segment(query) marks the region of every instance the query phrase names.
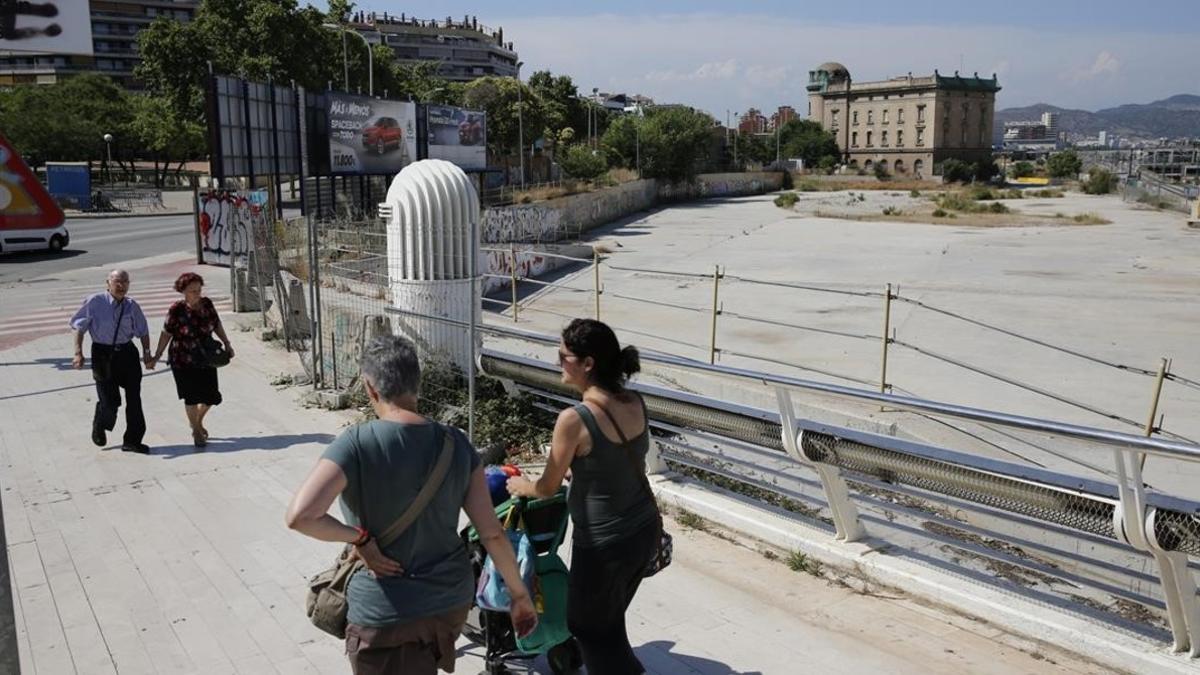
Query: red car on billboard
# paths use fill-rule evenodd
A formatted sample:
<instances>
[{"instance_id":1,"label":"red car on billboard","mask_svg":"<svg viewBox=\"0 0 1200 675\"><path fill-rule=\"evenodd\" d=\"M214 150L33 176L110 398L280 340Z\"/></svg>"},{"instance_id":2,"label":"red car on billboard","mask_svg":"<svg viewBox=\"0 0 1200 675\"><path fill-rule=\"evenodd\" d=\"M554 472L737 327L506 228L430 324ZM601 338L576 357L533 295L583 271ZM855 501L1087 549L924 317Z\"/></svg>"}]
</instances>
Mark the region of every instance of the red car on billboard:
<instances>
[{"instance_id":1,"label":"red car on billboard","mask_svg":"<svg viewBox=\"0 0 1200 675\"><path fill-rule=\"evenodd\" d=\"M403 142L402 130L398 121L394 118L385 116L377 119L369 126L362 129L362 143L363 147L378 154L383 154L391 150L400 148Z\"/></svg>"}]
</instances>

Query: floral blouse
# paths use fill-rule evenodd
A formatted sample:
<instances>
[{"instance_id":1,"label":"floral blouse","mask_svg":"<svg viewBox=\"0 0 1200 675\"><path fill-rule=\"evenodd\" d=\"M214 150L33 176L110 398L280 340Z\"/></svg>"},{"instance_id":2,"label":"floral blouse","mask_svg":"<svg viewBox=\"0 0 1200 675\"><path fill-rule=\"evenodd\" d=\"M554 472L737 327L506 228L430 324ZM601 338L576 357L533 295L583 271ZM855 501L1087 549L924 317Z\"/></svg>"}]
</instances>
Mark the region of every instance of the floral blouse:
<instances>
[{"instance_id":1,"label":"floral blouse","mask_svg":"<svg viewBox=\"0 0 1200 675\"><path fill-rule=\"evenodd\" d=\"M198 309L189 308L185 300L176 301L169 309L163 330L173 337L168 352L168 361L174 367L187 367L193 363L195 352L199 349L200 339L206 336L211 337L214 331L220 324L220 320L212 301L206 297L202 297Z\"/></svg>"}]
</instances>

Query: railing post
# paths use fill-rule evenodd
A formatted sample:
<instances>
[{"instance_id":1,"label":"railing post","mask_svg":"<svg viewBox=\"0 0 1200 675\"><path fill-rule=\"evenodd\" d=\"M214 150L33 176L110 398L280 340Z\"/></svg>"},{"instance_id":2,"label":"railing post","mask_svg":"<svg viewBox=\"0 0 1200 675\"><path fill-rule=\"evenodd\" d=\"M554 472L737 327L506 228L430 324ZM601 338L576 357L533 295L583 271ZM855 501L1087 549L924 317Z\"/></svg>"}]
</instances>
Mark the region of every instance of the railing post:
<instances>
[{"instance_id":1,"label":"railing post","mask_svg":"<svg viewBox=\"0 0 1200 675\"><path fill-rule=\"evenodd\" d=\"M715 364L715 357L717 350L716 343L717 317L719 313L719 281L722 276L720 265L716 265L714 270L713 287L713 296L711 320L710 337L709 364Z\"/></svg>"},{"instance_id":2,"label":"railing post","mask_svg":"<svg viewBox=\"0 0 1200 675\"><path fill-rule=\"evenodd\" d=\"M511 302L513 319L514 323L518 322L518 302L517 279L517 259L515 249L515 244L510 244L510 266Z\"/></svg>"},{"instance_id":3,"label":"railing post","mask_svg":"<svg viewBox=\"0 0 1200 675\"><path fill-rule=\"evenodd\" d=\"M888 349L890 341L889 337L890 327L890 308L892 297L892 285L888 283L885 290L883 327L882 336L882 349L880 382L879 389L880 393L886 393L888 388L887 379Z\"/></svg>"},{"instance_id":4,"label":"railing post","mask_svg":"<svg viewBox=\"0 0 1200 675\"><path fill-rule=\"evenodd\" d=\"M600 302L601 289L600 285L599 254L595 247L593 247L593 266L594 288L594 314L597 321L601 321Z\"/></svg>"},{"instance_id":5,"label":"railing post","mask_svg":"<svg viewBox=\"0 0 1200 675\"><path fill-rule=\"evenodd\" d=\"M1144 430L1144 435L1149 438L1155 430L1154 419L1157 413L1163 383L1168 367L1168 362L1166 358L1161 358L1152 397L1152 400L1146 424ZM1147 455L1143 453L1139 453L1139 468L1144 468Z\"/></svg>"},{"instance_id":6,"label":"railing post","mask_svg":"<svg viewBox=\"0 0 1200 675\"><path fill-rule=\"evenodd\" d=\"M798 426L789 391L781 386L775 388L780 417L781 430L785 449L791 458L800 463L812 466L818 473L834 523L837 539L846 542L857 541L865 537L866 532L858 516L857 509L850 499L848 487L838 467L811 461L804 453L802 447L802 439L803 431Z\"/></svg>"}]
</instances>

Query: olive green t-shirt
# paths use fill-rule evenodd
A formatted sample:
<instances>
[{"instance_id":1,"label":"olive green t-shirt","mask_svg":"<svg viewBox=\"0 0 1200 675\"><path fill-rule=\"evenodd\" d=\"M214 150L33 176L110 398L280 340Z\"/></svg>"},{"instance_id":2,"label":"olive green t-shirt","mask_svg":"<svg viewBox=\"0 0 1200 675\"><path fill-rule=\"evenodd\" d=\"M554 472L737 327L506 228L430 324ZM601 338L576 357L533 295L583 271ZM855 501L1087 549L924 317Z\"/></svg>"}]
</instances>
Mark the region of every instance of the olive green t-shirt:
<instances>
[{"instance_id":1,"label":"olive green t-shirt","mask_svg":"<svg viewBox=\"0 0 1200 675\"><path fill-rule=\"evenodd\" d=\"M383 551L405 569L404 575L376 579L363 570L352 576L347 593L349 602L348 621L365 626L382 626L436 615L471 603L474 592L473 574L466 550L458 532L459 514L465 500L471 474L480 464L479 456L461 431L451 430L455 441L453 460L441 486L419 517ZM413 502L441 452L445 427L435 423L413 424L376 420L346 429L322 455L340 466L348 481L340 499L345 521L352 525L363 524L376 537L393 524Z\"/></svg>"}]
</instances>

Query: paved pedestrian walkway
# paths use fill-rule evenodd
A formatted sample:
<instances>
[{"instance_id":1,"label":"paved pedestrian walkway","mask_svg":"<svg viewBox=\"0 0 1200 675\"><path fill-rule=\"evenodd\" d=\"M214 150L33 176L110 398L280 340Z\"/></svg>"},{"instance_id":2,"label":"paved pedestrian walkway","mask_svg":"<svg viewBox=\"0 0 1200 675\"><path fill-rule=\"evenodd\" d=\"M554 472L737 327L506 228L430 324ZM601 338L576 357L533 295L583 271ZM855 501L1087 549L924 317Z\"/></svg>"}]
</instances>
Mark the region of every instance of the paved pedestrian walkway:
<instances>
[{"instance_id":1,"label":"paved pedestrian walkway","mask_svg":"<svg viewBox=\"0 0 1200 675\"><path fill-rule=\"evenodd\" d=\"M279 375L299 370L295 356L231 324L254 325L257 315L227 316L238 358L220 373L225 402L209 416L210 444L206 452L195 452L169 374L162 369L146 376L143 389L152 455L143 456L92 447L87 434L95 395L89 373L70 370L70 336L65 331L0 349L0 495L14 599L21 670L25 675L83 673L346 673L340 644L309 625L302 608L306 578L329 563L337 548L293 533L282 525L286 503L323 448L355 415L305 408L299 401L302 388L272 385ZM752 549L671 523L677 537L675 565L647 583L631 609L630 629L639 655L651 673L1099 673L1079 658L1011 637L983 623L920 604L895 592L841 586L792 570ZM482 667L481 649L461 640L458 673L475 673ZM105 271L92 269L58 277L62 285L100 287ZM225 270L202 268L214 294L221 294ZM138 298L138 281L149 271L129 264ZM544 661L535 664L536 672L549 672ZM151 316L155 334L162 317Z\"/></svg>"}]
</instances>

